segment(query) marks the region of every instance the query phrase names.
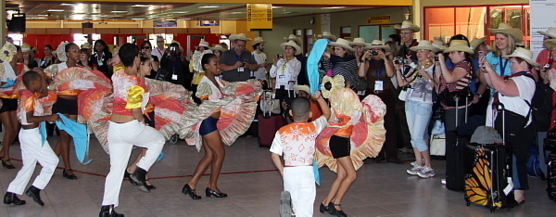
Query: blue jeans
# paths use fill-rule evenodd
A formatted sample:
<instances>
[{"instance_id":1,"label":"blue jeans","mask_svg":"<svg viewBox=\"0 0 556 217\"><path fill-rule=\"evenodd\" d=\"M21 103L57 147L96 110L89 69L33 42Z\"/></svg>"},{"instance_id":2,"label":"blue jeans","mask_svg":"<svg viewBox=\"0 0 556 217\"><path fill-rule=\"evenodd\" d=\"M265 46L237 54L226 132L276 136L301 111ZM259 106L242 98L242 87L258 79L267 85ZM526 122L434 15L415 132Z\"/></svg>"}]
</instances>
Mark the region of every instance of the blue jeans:
<instances>
[{"instance_id":1,"label":"blue jeans","mask_svg":"<svg viewBox=\"0 0 556 217\"><path fill-rule=\"evenodd\" d=\"M418 150L420 152L428 150L428 147L425 141L428 137L428 126L432 113L432 104L417 101L407 100L405 104L406 119L407 121L411 137L411 141L412 147L416 147Z\"/></svg>"}]
</instances>

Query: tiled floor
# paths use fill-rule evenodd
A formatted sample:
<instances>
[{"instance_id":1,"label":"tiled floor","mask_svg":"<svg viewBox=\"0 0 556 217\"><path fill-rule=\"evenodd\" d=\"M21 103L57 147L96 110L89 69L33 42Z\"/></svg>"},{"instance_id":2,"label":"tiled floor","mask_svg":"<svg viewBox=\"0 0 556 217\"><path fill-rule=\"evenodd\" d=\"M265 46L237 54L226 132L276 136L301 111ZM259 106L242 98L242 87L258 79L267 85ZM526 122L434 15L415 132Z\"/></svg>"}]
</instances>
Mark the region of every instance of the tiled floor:
<instances>
[{"instance_id":1,"label":"tiled floor","mask_svg":"<svg viewBox=\"0 0 556 217\"><path fill-rule=\"evenodd\" d=\"M181 193L181 188L189 178L202 154L197 152L195 148L188 146L182 141L177 144L167 144L164 149L166 156L164 160L155 164L149 174L153 183L158 188L150 193L143 193L128 182L124 182L120 197L120 206L115 210L128 216L218 216L233 217L256 216L261 217L278 216L279 197L282 190L281 178L271 162L268 149L258 147L257 138L241 137L234 145L226 148L227 154L218 187L230 196L224 199L205 198L195 201ZM406 175L405 170L409 168L409 163L402 165L387 163L372 163L368 163L358 170L358 177L342 202L345 212L350 216L513 216L556 216L556 203L548 199L545 192L546 183L538 179L530 178L530 190L526 192L527 203L512 210L499 210L492 214L486 208L474 205L467 207L463 198L464 194L447 190L440 182L444 172L444 161L436 160L432 162L437 172L437 178L425 179ZM26 196L19 196L28 202L24 206L2 205L0 209L0 217L37 216L97 216L102 202L104 177L109 167L109 158L102 150L95 139L91 139L90 156L94 161L88 165L80 165L72 155L73 168L78 176L78 180L69 180L62 178L62 169L57 170L47 188L41 193L45 206L41 207ZM21 166L19 145L13 145L11 152L16 170L0 169L0 188L3 193ZM322 184L317 190L314 216L331 216L318 212L318 204L325 196L335 175L326 168L321 168ZM203 190L208 181L208 176L203 176L197 187ZM54 137L49 139L53 145L58 138ZM409 155L404 158L409 160Z\"/></svg>"}]
</instances>

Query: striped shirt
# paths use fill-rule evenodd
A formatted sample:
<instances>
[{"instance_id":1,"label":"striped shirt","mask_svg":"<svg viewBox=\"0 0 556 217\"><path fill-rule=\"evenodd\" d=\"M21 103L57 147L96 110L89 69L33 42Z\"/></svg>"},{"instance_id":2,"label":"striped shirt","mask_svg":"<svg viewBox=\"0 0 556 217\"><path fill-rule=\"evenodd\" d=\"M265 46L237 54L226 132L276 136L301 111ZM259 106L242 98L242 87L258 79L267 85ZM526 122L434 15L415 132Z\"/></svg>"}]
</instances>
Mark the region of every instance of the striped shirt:
<instances>
[{"instance_id":1,"label":"striped shirt","mask_svg":"<svg viewBox=\"0 0 556 217\"><path fill-rule=\"evenodd\" d=\"M440 79L441 85L440 83L439 92L442 92L447 88L449 92L459 91L463 90L467 87L468 87L472 79L471 72L471 63L465 60L455 64L455 66L451 69L453 70L458 67L459 67L463 69L468 72L466 75L457 81L449 84L441 73Z\"/></svg>"}]
</instances>

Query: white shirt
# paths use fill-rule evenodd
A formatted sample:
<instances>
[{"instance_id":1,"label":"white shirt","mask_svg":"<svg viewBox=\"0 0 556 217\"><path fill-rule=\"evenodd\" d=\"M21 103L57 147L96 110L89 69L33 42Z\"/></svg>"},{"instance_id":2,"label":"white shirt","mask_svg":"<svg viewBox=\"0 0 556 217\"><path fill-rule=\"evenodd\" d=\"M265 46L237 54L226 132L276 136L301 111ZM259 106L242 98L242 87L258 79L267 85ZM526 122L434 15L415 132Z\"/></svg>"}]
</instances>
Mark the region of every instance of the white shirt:
<instances>
[{"instance_id":1,"label":"white shirt","mask_svg":"<svg viewBox=\"0 0 556 217\"><path fill-rule=\"evenodd\" d=\"M294 57L287 62L283 59L279 59L277 63L271 67L270 71L270 75L272 78L276 78L276 84L275 88L279 90L281 85L285 86L285 90L293 90L293 86L297 84L297 78L300 72L301 68L301 62Z\"/></svg>"},{"instance_id":2,"label":"white shirt","mask_svg":"<svg viewBox=\"0 0 556 217\"><path fill-rule=\"evenodd\" d=\"M307 166L312 165L313 158L315 150L315 141L317 137L324 129L328 125L327 120L323 115L312 122L305 123L295 122L287 125L281 128L277 131L271 146L270 151L281 156L283 155L285 166Z\"/></svg>"},{"instance_id":3,"label":"white shirt","mask_svg":"<svg viewBox=\"0 0 556 217\"><path fill-rule=\"evenodd\" d=\"M151 53L151 55L153 55L157 56L159 61L161 61L166 49L164 48L160 49L159 47L155 48L154 48Z\"/></svg>"},{"instance_id":4,"label":"white shirt","mask_svg":"<svg viewBox=\"0 0 556 217\"><path fill-rule=\"evenodd\" d=\"M255 51L253 51L252 54L257 64L261 64L266 62L267 58L266 54L262 52L258 53ZM266 76L265 75L266 69L263 67L261 67L254 71L254 74L257 80L266 80Z\"/></svg>"},{"instance_id":5,"label":"white shirt","mask_svg":"<svg viewBox=\"0 0 556 217\"><path fill-rule=\"evenodd\" d=\"M519 96L511 97L500 94L499 99L500 103L504 105L505 109L519 114L525 117L529 112L531 108L524 100L524 99L531 103L536 87L534 80L526 76L518 76L509 78L514 81L517 87L519 92ZM492 96L490 102L487 108L486 126L493 126L493 121L497 116L493 117L492 106L493 97ZM533 115L531 110L531 114L529 115L529 119L526 126L530 125Z\"/></svg>"}]
</instances>

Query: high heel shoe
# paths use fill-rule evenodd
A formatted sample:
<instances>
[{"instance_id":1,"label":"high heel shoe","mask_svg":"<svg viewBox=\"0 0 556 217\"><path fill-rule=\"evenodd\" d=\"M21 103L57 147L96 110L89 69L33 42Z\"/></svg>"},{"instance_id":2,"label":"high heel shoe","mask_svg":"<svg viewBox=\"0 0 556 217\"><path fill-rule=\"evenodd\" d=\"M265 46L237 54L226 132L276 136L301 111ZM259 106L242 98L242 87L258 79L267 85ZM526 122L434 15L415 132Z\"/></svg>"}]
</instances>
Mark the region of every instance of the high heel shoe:
<instances>
[{"instance_id":1,"label":"high heel shoe","mask_svg":"<svg viewBox=\"0 0 556 217\"><path fill-rule=\"evenodd\" d=\"M209 197L213 196L217 198L224 198L228 196L227 194L223 193L220 192L220 193L215 190L211 189L207 187L205 191L206 192L206 196Z\"/></svg>"},{"instance_id":2,"label":"high heel shoe","mask_svg":"<svg viewBox=\"0 0 556 217\"><path fill-rule=\"evenodd\" d=\"M202 198L202 197L196 194L196 189L193 189L187 184L186 183L182 189L182 193L188 195L194 200L198 200Z\"/></svg>"},{"instance_id":3,"label":"high heel shoe","mask_svg":"<svg viewBox=\"0 0 556 217\"><path fill-rule=\"evenodd\" d=\"M2 156L0 159L2 163L2 166L7 169L15 169L15 166L11 164L8 164L6 163L9 162L11 163L11 160L9 159L4 159Z\"/></svg>"},{"instance_id":4,"label":"high heel shoe","mask_svg":"<svg viewBox=\"0 0 556 217\"><path fill-rule=\"evenodd\" d=\"M146 185L147 189L151 190L155 190L156 188L154 185L150 184L150 185L146 183L149 182L150 183L148 178L145 182L145 187Z\"/></svg>"},{"instance_id":5,"label":"high heel shoe","mask_svg":"<svg viewBox=\"0 0 556 217\"><path fill-rule=\"evenodd\" d=\"M133 180L130 176L131 174L126 170L124 174L124 178L127 178L130 182L132 185L136 186L139 184Z\"/></svg>"},{"instance_id":6,"label":"high heel shoe","mask_svg":"<svg viewBox=\"0 0 556 217\"><path fill-rule=\"evenodd\" d=\"M65 170L64 168L63 173L63 177L68 179L73 180L77 179L78 178L74 175L76 174L69 174L67 173L71 171L73 173L72 169Z\"/></svg>"},{"instance_id":7,"label":"high heel shoe","mask_svg":"<svg viewBox=\"0 0 556 217\"><path fill-rule=\"evenodd\" d=\"M347 217L347 215L342 211L344 210L338 210L334 207L340 207L341 205L342 204L337 204L329 203L329 208L331 212L330 213L339 217Z\"/></svg>"},{"instance_id":8,"label":"high heel shoe","mask_svg":"<svg viewBox=\"0 0 556 217\"><path fill-rule=\"evenodd\" d=\"M329 208L329 207L321 203L320 206L320 211L321 213L328 212L326 213L331 213L331 212Z\"/></svg>"}]
</instances>

